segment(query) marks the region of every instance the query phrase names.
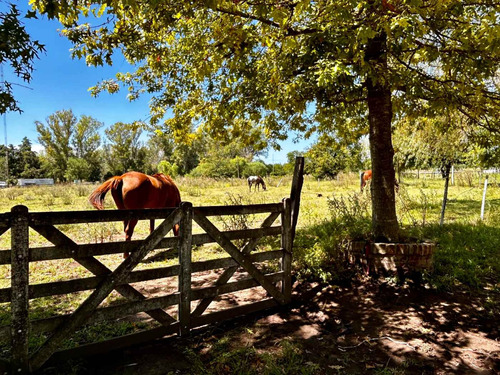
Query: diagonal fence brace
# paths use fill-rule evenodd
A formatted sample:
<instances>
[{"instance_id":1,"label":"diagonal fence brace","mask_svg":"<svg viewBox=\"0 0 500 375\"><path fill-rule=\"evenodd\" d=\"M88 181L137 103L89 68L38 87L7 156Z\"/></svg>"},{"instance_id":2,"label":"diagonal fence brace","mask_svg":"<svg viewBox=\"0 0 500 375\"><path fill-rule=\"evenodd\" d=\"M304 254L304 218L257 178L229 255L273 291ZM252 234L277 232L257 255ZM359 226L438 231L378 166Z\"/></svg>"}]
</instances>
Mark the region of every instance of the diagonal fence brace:
<instances>
[{"instance_id":1,"label":"diagonal fence brace","mask_svg":"<svg viewBox=\"0 0 500 375\"><path fill-rule=\"evenodd\" d=\"M215 283L215 286L221 286L227 283L236 271L238 268L238 266L234 266L226 269L217 280ZM215 298L209 297L200 300L198 304L191 314L194 316L199 316L203 314L203 313L214 299ZM241 250L241 253L246 255L252 252L260 238L254 238L249 240ZM266 228L271 226L280 214L279 212L272 212L262 223L260 228Z\"/></svg>"},{"instance_id":2,"label":"diagonal fence brace","mask_svg":"<svg viewBox=\"0 0 500 375\"><path fill-rule=\"evenodd\" d=\"M220 245L224 248L224 250L246 270L254 279L258 281L261 286L275 299L283 306L286 302L284 295L269 281L265 277L245 254L242 254L236 246L204 216L197 214L195 210L194 219L198 224L203 229Z\"/></svg>"},{"instance_id":3,"label":"diagonal fence brace","mask_svg":"<svg viewBox=\"0 0 500 375\"><path fill-rule=\"evenodd\" d=\"M33 229L57 246L65 246L75 250L79 247L75 242L53 226L43 226L32 226ZM110 269L93 257L86 257L84 258L74 258L77 262L91 272L96 276L104 276L113 273ZM126 284L116 286L116 291L129 300L134 301L140 301L146 299L146 297L132 286L127 284ZM144 312L161 324L167 326L177 321L162 309L155 309Z\"/></svg>"},{"instance_id":4,"label":"diagonal fence brace","mask_svg":"<svg viewBox=\"0 0 500 375\"><path fill-rule=\"evenodd\" d=\"M181 218L181 210L179 207L169 215L144 241L139 247L137 251L133 253L126 259L109 275L101 283L94 291L75 311L68 320L67 320L56 329L53 334L36 353L32 356L31 367L32 371L40 368L51 356L57 349L60 344L68 335L73 333L92 313L117 285L124 281L130 273L147 254L150 250L154 248L158 243L172 228Z\"/></svg>"}]
</instances>

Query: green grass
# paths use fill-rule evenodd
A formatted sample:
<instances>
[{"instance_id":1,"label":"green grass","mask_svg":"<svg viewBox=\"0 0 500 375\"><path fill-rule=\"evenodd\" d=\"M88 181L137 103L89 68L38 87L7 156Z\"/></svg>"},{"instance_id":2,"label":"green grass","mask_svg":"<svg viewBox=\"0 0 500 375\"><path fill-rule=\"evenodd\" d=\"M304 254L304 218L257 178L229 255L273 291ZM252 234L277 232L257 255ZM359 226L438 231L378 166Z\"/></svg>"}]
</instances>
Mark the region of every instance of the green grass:
<instances>
[{"instance_id":1,"label":"green grass","mask_svg":"<svg viewBox=\"0 0 500 375\"><path fill-rule=\"evenodd\" d=\"M243 375L279 375L283 374L296 375L308 375L321 374L319 365L306 361L307 356L299 344L295 343L291 340L282 340L276 344L272 353L260 351L253 346L239 347L232 347L232 339L229 337L225 337L216 341L210 348L210 352L208 360L201 357L199 353L188 349L186 354L192 366L189 373L196 375L234 374Z\"/></svg>"}]
</instances>

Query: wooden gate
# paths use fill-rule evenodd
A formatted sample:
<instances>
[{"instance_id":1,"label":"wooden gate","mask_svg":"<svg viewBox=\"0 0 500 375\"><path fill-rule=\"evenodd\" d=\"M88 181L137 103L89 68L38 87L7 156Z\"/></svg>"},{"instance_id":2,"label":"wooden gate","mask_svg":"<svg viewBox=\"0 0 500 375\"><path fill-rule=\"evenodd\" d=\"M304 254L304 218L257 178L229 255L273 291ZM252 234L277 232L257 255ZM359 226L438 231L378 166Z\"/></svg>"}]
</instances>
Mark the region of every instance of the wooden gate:
<instances>
[{"instance_id":1,"label":"wooden gate","mask_svg":"<svg viewBox=\"0 0 500 375\"><path fill-rule=\"evenodd\" d=\"M176 209L120 210L30 213L25 206L14 206L10 213L0 214L0 235L11 229L11 250L0 250L0 265L11 265L11 288L0 289L0 303L10 304L11 324L0 326L0 337L9 339L11 352L10 365L11 373L27 373L37 370L49 359L76 357L132 345L175 333L186 335L197 327L290 302L291 296L291 268L294 228L297 220L302 176L301 172L292 182L292 199L288 198L279 203L239 206L193 207L191 203L184 202ZM55 226L71 224L122 221L130 219L162 219L162 223L144 240L79 245ZM104 341L60 350L62 343L73 335L80 327L104 321L111 321L143 311L158 323L156 327ZM91 277L30 285L29 263L70 258L92 273ZM38 320L30 319L29 301L37 298L72 293L91 290L88 297L71 313ZM207 308L217 296L262 285L269 297L253 303L208 313ZM210 218L214 216L259 214L268 213L259 228L225 231L218 229ZM133 271L151 250L167 248L178 248L179 264L172 266ZM177 290L162 296L147 297L131 284L143 281L174 277L178 278ZM231 256L226 258L194 262L191 258L192 247L216 242ZM191 279L193 273L216 269L225 269L214 284L208 287L194 288ZM251 254L261 237L281 235L280 249ZM95 257L108 254L120 254L124 252L132 253L113 271ZM47 247L30 247L29 227L54 244ZM128 301L117 305L98 307L114 289ZM255 263L279 259L279 271L267 273ZM30 335L47 334L45 341L35 350L29 350ZM235 281L229 280L238 269L243 269L251 277ZM179 237L165 237L177 222L181 225ZM204 233L193 234L193 221L203 229ZM233 243L234 239L245 239L245 243L240 248ZM303 158L296 165L296 172L303 168ZM167 313L166 308L176 307L176 314ZM281 224L273 225L279 217Z\"/></svg>"}]
</instances>

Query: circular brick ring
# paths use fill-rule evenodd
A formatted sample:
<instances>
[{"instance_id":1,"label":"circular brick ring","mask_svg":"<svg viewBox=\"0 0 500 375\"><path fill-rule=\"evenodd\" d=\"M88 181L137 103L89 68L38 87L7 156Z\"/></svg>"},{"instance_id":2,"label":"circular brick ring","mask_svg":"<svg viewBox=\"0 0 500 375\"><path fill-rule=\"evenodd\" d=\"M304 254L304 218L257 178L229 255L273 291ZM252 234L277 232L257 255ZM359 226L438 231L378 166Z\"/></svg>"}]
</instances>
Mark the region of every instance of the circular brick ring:
<instances>
[{"instance_id":1,"label":"circular brick ring","mask_svg":"<svg viewBox=\"0 0 500 375\"><path fill-rule=\"evenodd\" d=\"M352 241L347 252L347 260L352 264L361 264L364 270L367 274L374 275L397 273L401 283L409 276L412 277L416 283L421 283L421 270L432 269L432 257L437 245L431 242L413 243L380 243L368 241Z\"/></svg>"}]
</instances>

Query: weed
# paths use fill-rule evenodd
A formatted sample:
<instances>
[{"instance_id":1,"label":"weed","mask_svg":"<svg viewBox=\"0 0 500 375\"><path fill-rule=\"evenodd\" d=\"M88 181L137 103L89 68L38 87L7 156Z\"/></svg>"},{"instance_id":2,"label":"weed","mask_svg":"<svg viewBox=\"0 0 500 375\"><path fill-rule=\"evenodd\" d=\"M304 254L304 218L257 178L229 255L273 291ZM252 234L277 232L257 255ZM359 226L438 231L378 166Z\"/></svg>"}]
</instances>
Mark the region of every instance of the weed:
<instances>
[{"instance_id":1,"label":"weed","mask_svg":"<svg viewBox=\"0 0 500 375\"><path fill-rule=\"evenodd\" d=\"M61 196L61 199L64 205L71 205L73 202L72 196L68 194L65 194Z\"/></svg>"},{"instance_id":2,"label":"weed","mask_svg":"<svg viewBox=\"0 0 500 375\"><path fill-rule=\"evenodd\" d=\"M480 177L479 173L477 171L467 170L463 170L455 174L454 179L457 186L463 186L470 187L474 186Z\"/></svg>"},{"instance_id":3,"label":"weed","mask_svg":"<svg viewBox=\"0 0 500 375\"><path fill-rule=\"evenodd\" d=\"M330 213L332 222L335 223L335 226L344 228L347 232L345 233L352 239L365 237L369 230L370 229L366 226L367 220L371 220L371 199L366 195L354 193L341 196L334 196L328 200L328 206Z\"/></svg>"},{"instance_id":4,"label":"weed","mask_svg":"<svg viewBox=\"0 0 500 375\"><path fill-rule=\"evenodd\" d=\"M55 197L52 195L45 195L43 200L43 204L48 207L54 206L55 202Z\"/></svg>"},{"instance_id":5,"label":"weed","mask_svg":"<svg viewBox=\"0 0 500 375\"><path fill-rule=\"evenodd\" d=\"M80 185L76 185L76 192L78 197L86 197L90 195L91 191L88 186L82 185L78 184Z\"/></svg>"},{"instance_id":6,"label":"weed","mask_svg":"<svg viewBox=\"0 0 500 375\"><path fill-rule=\"evenodd\" d=\"M252 346L240 348L232 348L230 337L224 337L211 346L203 357L191 349L186 350L185 353L191 364L191 374L196 375L235 374L242 375L264 375L295 374L306 375L321 374L319 365L307 361L302 349L299 344L295 343L290 340L284 340L279 343L275 352L271 353L262 353L258 351Z\"/></svg>"},{"instance_id":7,"label":"weed","mask_svg":"<svg viewBox=\"0 0 500 375\"><path fill-rule=\"evenodd\" d=\"M12 201L17 199L21 196L23 195L23 191L19 188L10 188L6 189L3 195L9 200Z\"/></svg>"},{"instance_id":8,"label":"weed","mask_svg":"<svg viewBox=\"0 0 500 375\"><path fill-rule=\"evenodd\" d=\"M201 189L197 187L193 187L191 188L187 188L186 191L185 190L187 196L194 197L200 197L203 195Z\"/></svg>"}]
</instances>

